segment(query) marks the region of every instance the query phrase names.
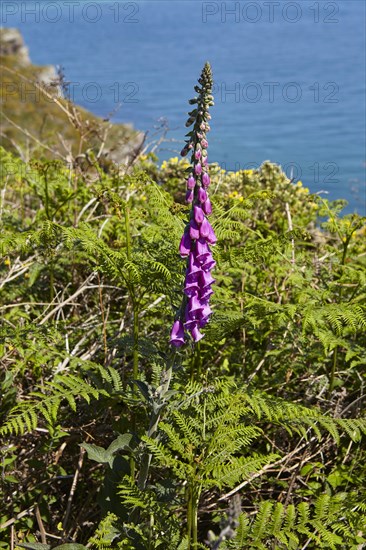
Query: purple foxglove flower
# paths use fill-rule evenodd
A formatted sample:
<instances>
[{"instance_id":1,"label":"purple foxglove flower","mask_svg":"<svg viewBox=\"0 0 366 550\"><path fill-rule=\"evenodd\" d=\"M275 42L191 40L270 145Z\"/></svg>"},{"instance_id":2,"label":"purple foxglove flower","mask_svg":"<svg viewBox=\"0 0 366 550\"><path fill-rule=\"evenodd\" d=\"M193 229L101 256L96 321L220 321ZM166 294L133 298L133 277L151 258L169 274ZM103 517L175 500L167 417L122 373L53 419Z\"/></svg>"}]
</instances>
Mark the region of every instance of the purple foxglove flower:
<instances>
[{"instance_id":1,"label":"purple foxglove flower","mask_svg":"<svg viewBox=\"0 0 366 550\"><path fill-rule=\"evenodd\" d=\"M204 218L204 214L202 208L199 206L195 205L194 208L194 218L197 223L200 224L203 222Z\"/></svg>"},{"instance_id":2,"label":"purple foxglove flower","mask_svg":"<svg viewBox=\"0 0 366 550\"><path fill-rule=\"evenodd\" d=\"M210 296L213 292L211 286L215 281L209 271L216 265L212 256L209 244L215 244L216 238L213 229L206 216L211 213L212 209L206 190L210 184L210 178L208 174L208 160L207 153L208 143L205 132L209 131L210 127L207 121L211 118L208 111L213 102L212 89L212 75L210 65L206 63L199 80L200 86L194 86L198 96L189 102L198 106L190 112L186 126L194 125L193 130L187 134L188 138L181 152L181 156L185 156L191 151L191 167L188 171L186 201L192 204L190 221L187 225L181 240L179 248L181 256L188 257L188 263L185 275L184 292L185 296L184 301L185 307L184 320L175 321L171 333L170 343L179 348L184 342L185 330L189 331L195 343L205 336L200 332L200 328L206 325L212 313L209 303Z\"/></svg>"},{"instance_id":3,"label":"purple foxglove flower","mask_svg":"<svg viewBox=\"0 0 366 550\"><path fill-rule=\"evenodd\" d=\"M189 316L188 312L187 314L186 312L186 320L184 324L184 328L189 331L193 329L192 328L196 327L198 322L193 316Z\"/></svg>"},{"instance_id":4,"label":"purple foxglove flower","mask_svg":"<svg viewBox=\"0 0 366 550\"><path fill-rule=\"evenodd\" d=\"M202 167L200 163L198 163L197 165L196 163L194 170L196 175L200 175L202 172Z\"/></svg>"},{"instance_id":5,"label":"purple foxglove flower","mask_svg":"<svg viewBox=\"0 0 366 550\"><path fill-rule=\"evenodd\" d=\"M195 342L197 342L202 339L204 335L201 333L200 332L197 325L196 326L192 328L190 332L191 332L192 337Z\"/></svg>"},{"instance_id":6,"label":"purple foxglove flower","mask_svg":"<svg viewBox=\"0 0 366 550\"><path fill-rule=\"evenodd\" d=\"M201 303L205 303L206 302L208 303L210 297L214 292L210 286L204 288L200 295L200 299Z\"/></svg>"},{"instance_id":7,"label":"purple foxglove flower","mask_svg":"<svg viewBox=\"0 0 366 550\"><path fill-rule=\"evenodd\" d=\"M207 193L203 187L200 187L198 190L198 199L200 203L204 203L207 199Z\"/></svg>"},{"instance_id":8,"label":"purple foxglove flower","mask_svg":"<svg viewBox=\"0 0 366 550\"><path fill-rule=\"evenodd\" d=\"M190 224L190 229L189 231L191 239L198 239L200 236L200 229L198 225L194 219L191 219Z\"/></svg>"},{"instance_id":9,"label":"purple foxglove flower","mask_svg":"<svg viewBox=\"0 0 366 550\"><path fill-rule=\"evenodd\" d=\"M210 199L207 197L206 201L202 204L202 208L204 212L206 215L210 215L212 212L212 207Z\"/></svg>"},{"instance_id":10,"label":"purple foxglove flower","mask_svg":"<svg viewBox=\"0 0 366 550\"><path fill-rule=\"evenodd\" d=\"M188 273L192 273L196 272L201 271L201 266L199 262L197 262L195 257L193 253L191 252L189 256L188 267L187 271Z\"/></svg>"},{"instance_id":11,"label":"purple foxglove flower","mask_svg":"<svg viewBox=\"0 0 366 550\"><path fill-rule=\"evenodd\" d=\"M191 239L189 233L190 232L185 232L182 237L179 248L180 255L183 257L188 256L190 252L191 248Z\"/></svg>"},{"instance_id":12,"label":"purple foxglove flower","mask_svg":"<svg viewBox=\"0 0 366 550\"><path fill-rule=\"evenodd\" d=\"M210 286L213 282L214 284L215 280L212 276L210 272L204 272L204 270L201 274L200 283L200 288L205 289L205 287Z\"/></svg>"},{"instance_id":13,"label":"purple foxglove flower","mask_svg":"<svg viewBox=\"0 0 366 550\"><path fill-rule=\"evenodd\" d=\"M199 312L198 317L200 320L206 317L209 317L213 312L211 308L208 304L206 304L203 309Z\"/></svg>"},{"instance_id":14,"label":"purple foxglove flower","mask_svg":"<svg viewBox=\"0 0 366 550\"><path fill-rule=\"evenodd\" d=\"M200 268L196 271L190 272L187 270L186 274L185 283L189 285L193 283L197 283L199 287L199 283L202 272L203 273L201 269Z\"/></svg>"},{"instance_id":15,"label":"purple foxglove flower","mask_svg":"<svg viewBox=\"0 0 366 550\"><path fill-rule=\"evenodd\" d=\"M201 266L201 269L204 271L210 271L215 267L216 263L211 254L204 260L204 261Z\"/></svg>"},{"instance_id":16,"label":"purple foxglove flower","mask_svg":"<svg viewBox=\"0 0 366 550\"><path fill-rule=\"evenodd\" d=\"M213 230L211 225L207 218L204 218L200 227L199 232L201 237L207 239L212 232L213 234Z\"/></svg>"},{"instance_id":17,"label":"purple foxglove flower","mask_svg":"<svg viewBox=\"0 0 366 550\"><path fill-rule=\"evenodd\" d=\"M194 281L190 283L185 282L184 293L189 297L190 297L194 295L197 295L199 290L198 279L197 277L197 281Z\"/></svg>"},{"instance_id":18,"label":"purple foxglove flower","mask_svg":"<svg viewBox=\"0 0 366 550\"><path fill-rule=\"evenodd\" d=\"M176 320L173 325L170 336L170 344L174 345L175 347L179 347L183 345L184 343L184 328L183 324L181 320Z\"/></svg>"},{"instance_id":19,"label":"purple foxglove flower","mask_svg":"<svg viewBox=\"0 0 366 550\"><path fill-rule=\"evenodd\" d=\"M206 239L208 243L213 245L217 242L217 238L211 225L210 224L208 230L208 234L206 238Z\"/></svg>"},{"instance_id":20,"label":"purple foxglove flower","mask_svg":"<svg viewBox=\"0 0 366 550\"><path fill-rule=\"evenodd\" d=\"M194 198L194 194L193 190L188 189L186 193L185 199L187 203L192 203Z\"/></svg>"},{"instance_id":21,"label":"purple foxglove flower","mask_svg":"<svg viewBox=\"0 0 366 550\"><path fill-rule=\"evenodd\" d=\"M208 173L206 171L202 176L202 185L207 188L210 184L210 177ZM207 158L206 156L205 158Z\"/></svg>"},{"instance_id":22,"label":"purple foxglove flower","mask_svg":"<svg viewBox=\"0 0 366 550\"><path fill-rule=\"evenodd\" d=\"M187 188L191 190L194 189L195 185L196 185L196 181L192 174L190 175L187 181Z\"/></svg>"},{"instance_id":23,"label":"purple foxglove flower","mask_svg":"<svg viewBox=\"0 0 366 550\"><path fill-rule=\"evenodd\" d=\"M212 313L213 313L209 305L207 305L202 311L201 313L200 311L198 322L199 320L199 327L201 328L205 326L209 320Z\"/></svg>"},{"instance_id":24,"label":"purple foxglove flower","mask_svg":"<svg viewBox=\"0 0 366 550\"><path fill-rule=\"evenodd\" d=\"M207 241L201 238L196 241L195 257L198 261L202 263L205 259L211 255L211 254Z\"/></svg>"},{"instance_id":25,"label":"purple foxglove flower","mask_svg":"<svg viewBox=\"0 0 366 550\"><path fill-rule=\"evenodd\" d=\"M201 303L197 295L194 295L189 298L188 305L188 315L190 316L198 314L203 310L205 306L201 304Z\"/></svg>"}]
</instances>

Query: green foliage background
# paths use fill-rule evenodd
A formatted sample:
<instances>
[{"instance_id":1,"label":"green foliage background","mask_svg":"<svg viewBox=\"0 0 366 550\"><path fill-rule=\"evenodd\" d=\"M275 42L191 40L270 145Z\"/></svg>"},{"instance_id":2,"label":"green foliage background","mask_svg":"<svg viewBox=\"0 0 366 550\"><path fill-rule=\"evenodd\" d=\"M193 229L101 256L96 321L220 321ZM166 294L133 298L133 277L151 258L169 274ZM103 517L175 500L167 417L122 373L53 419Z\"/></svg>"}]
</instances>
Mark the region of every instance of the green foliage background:
<instances>
[{"instance_id":1,"label":"green foliage background","mask_svg":"<svg viewBox=\"0 0 366 550\"><path fill-rule=\"evenodd\" d=\"M225 172L214 164L211 169L212 224L217 234L214 313L200 346L169 350L168 337L176 309L180 307L185 266L176 251L189 212L184 202L185 161L169 160L159 168L153 155L140 155L132 168L106 166L90 151L85 166L38 158L25 162L2 148L0 155L1 176L0 351L0 461L0 547L9 548L10 536L26 548L144 548L272 548L363 548L366 543L365 445L365 307L366 257L365 220L356 215L342 216L342 200L332 203L310 194L301 182L290 182L278 166L265 162L258 171ZM190 541L190 524L197 509L198 543Z\"/></svg>"}]
</instances>

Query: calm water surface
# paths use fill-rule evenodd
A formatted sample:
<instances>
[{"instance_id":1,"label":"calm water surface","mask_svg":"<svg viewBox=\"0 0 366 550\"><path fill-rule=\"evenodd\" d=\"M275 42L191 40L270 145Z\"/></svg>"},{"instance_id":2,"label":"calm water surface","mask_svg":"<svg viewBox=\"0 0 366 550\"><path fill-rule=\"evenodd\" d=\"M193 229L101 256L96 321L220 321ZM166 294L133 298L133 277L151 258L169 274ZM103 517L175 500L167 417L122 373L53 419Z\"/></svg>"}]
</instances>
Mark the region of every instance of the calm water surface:
<instances>
[{"instance_id":1,"label":"calm water surface","mask_svg":"<svg viewBox=\"0 0 366 550\"><path fill-rule=\"evenodd\" d=\"M183 143L188 98L192 97L194 83L205 61L211 61L215 79L215 103L210 138L210 161L217 161L229 170L257 166L267 159L281 164L289 175L301 180L313 192L324 191L330 199L345 198L349 201L349 210L365 214L365 2L361 0L340 0L332 2L299 0L295 2L279 1L203 2L194 0L119 2L8 2L4 2L2 17L4 26L18 26L24 35L34 63L64 66L67 79L71 83L74 100L99 115L106 116L122 104L114 116L115 121L131 122L138 129L149 130L151 137L164 118L170 129L168 136L176 141L165 144L160 153L161 159L177 154Z\"/></svg>"}]
</instances>

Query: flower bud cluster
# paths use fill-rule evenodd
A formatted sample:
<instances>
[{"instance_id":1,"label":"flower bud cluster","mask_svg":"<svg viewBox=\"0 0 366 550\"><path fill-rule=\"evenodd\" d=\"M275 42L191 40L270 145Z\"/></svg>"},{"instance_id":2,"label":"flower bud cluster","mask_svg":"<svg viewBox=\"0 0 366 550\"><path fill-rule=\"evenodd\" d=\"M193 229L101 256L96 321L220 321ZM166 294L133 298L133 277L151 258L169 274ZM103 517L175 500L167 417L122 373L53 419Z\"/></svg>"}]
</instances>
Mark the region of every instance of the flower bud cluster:
<instances>
[{"instance_id":1,"label":"flower bud cluster","mask_svg":"<svg viewBox=\"0 0 366 550\"><path fill-rule=\"evenodd\" d=\"M191 163L186 184L186 201L191 204L190 220L186 227L182 237L179 249L181 256L187 258L187 266L185 278L184 292L185 296L180 318L175 321L171 333L170 343L177 347L183 346L186 330L190 333L196 343L204 336L200 331L207 323L212 313L209 303L210 297L213 293L212 286L214 282L211 272L216 264L212 256L210 245L214 245L217 240L213 229L207 217L211 214L212 208L208 193L208 189L211 184L208 167L208 147L207 134L210 130L209 121L211 117L209 113L209 107L214 104L211 92L213 83L210 64L206 63L199 80L199 86L195 86L195 90L198 95L188 102L192 105L196 105L195 109L188 113L189 117L185 126L193 125L193 130L188 133L186 143L180 155L185 156L191 153Z\"/></svg>"}]
</instances>

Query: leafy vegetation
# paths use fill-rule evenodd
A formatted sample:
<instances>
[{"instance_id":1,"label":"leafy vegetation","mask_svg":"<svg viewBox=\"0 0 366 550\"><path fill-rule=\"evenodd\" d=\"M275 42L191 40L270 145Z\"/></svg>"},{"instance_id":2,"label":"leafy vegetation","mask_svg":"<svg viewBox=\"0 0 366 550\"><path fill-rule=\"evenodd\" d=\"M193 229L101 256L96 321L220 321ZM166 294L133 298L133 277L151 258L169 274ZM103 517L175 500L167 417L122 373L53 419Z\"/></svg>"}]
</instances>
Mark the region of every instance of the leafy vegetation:
<instances>
[{"instance_id":1,"label":"leafy vegetation","mask_svg":"<svg viewBox=\"0 0 366 550\"><path fill-rule=\"evenodd\" d=\"M188 214L183 188L189 161L170 158L159 168L153 155L139 155L131 167L106 163L91 150L87 162L50 158L37 149L29 161L1 148L0 263L1 312L0 431L1 480L0 548L187 549L211 548L234 549L363 548L366 543L365 412L366 315L365 314L366 220L355 214L342 217L343 200L332 203L312 194L299 182L290 182L279 166L266 162L259 169L228 173L215 164L210 167L213 213L210 219L219 241L214 249L216 282L212 302L214 313L201 342L172 350L168 344L171 325L181 300L185 266L177 251Z\"/></svg>"}]
</instances>

